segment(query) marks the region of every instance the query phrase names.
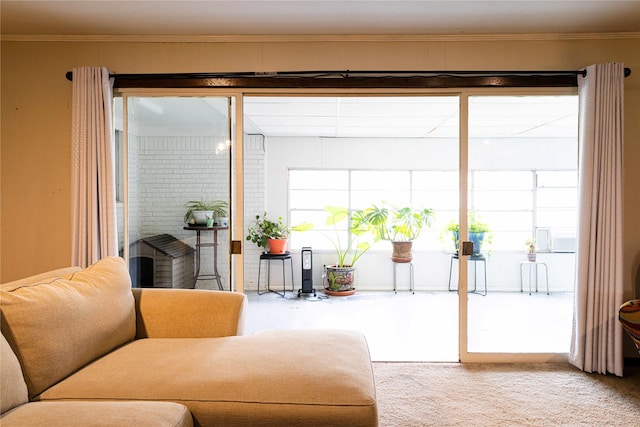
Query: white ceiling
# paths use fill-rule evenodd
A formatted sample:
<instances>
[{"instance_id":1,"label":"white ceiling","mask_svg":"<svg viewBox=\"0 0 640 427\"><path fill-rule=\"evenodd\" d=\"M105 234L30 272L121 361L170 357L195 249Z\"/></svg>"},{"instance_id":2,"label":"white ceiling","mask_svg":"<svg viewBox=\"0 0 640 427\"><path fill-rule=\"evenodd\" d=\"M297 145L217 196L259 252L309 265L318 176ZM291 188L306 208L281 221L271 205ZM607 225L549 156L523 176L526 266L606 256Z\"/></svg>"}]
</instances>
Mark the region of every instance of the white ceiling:
<instances>
[{"instance_id":1,"label":"white ceiling","mask_svg":"<svg viewBox=\"0 0 640 427\"><path fill-rule=\"evenodd\" d=\"M365 137L370 138L382 137L415 138L457 137L459 133L458 97L433 96L433 97L259 97L245 98L246 132L273 136ZM575 97L476 97L470 99L470 114L469 129L471 137L575 137L577 126L577 101Z\"/></svg>"},{"instance_id":2,"label":"white ceiling","mask_svg":"<svg viewBox=\"0 0 640 427\"><path fill-rule=\"evenodd\" d=\"M412 97L345 97L288 97L248 97L244 98L245 133L272 136L302 137L403 138L424 138L457 137L459 133L458 98L450 96ZM576 137L578 106L576 96L543 97L542 96L470 97L469 133L472 138L520 137L527 138L550 137ZM133 100L129 110L133 117L129 122L137 135L228 135L226 102L224 98L154 97Z\"/></svg>"},{"instance_id":3,"label":"white ceiling","mask_svg":"<svg viewBox=\"0 0 640 427\"><path fill-rule=\"evenodd\" d=\"M259 1L198 1L192 0L170 1L104 1L98 0L50 1L1 0L0 5L1 35L172 35L176 36L231 35L407 35L452 34L582 33L605 32L640 32L640 1L617 1L611 0L589 1L572 0L558 1L526 1L522 0L480 1L382 0L378 1L354 0L333 1L327 0Z\"/></svg>"},{"instance_id":4,"label":"white ceiling","mask_svg":"<svg viewBox=\"0 0 640 427\"><path fill-rule=\"evenodd\" d=\"M311 136L334 137L432 137L456 135L458 127L457 111L458 102L456 97L332 97L247 97L244 102L244 112L248 122L245 126L248 133L258 133L270 136Z\"/></svg>"}]
</instances>

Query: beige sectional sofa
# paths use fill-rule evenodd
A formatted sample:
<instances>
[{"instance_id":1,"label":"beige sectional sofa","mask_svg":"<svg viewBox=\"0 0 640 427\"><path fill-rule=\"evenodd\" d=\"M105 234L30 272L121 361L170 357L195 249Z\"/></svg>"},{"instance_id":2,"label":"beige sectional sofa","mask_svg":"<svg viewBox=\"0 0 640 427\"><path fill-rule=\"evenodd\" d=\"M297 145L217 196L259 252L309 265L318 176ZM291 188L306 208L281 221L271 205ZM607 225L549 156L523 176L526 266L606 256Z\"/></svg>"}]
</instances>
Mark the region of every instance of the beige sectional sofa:
<instances>
[{"instance_id":1,"label":"beige sectional sofa","mask_svg":"<svg viewBox=\"0 0 640 427\"><path fill-rule=\"evenodd\" d=\"M173 289L132 289L125 263L121 258L109 257L84 270L72 268L60 270L2 285L0 297L2 340L2 426L25 425L65 425L206 426L210 425L345 426L377 426L377 407L374 381L367 343L360 333L348 331L269 331L247 336L241 335L247 300L243 294L217 291Z\"/></svg>"}]
</instances>

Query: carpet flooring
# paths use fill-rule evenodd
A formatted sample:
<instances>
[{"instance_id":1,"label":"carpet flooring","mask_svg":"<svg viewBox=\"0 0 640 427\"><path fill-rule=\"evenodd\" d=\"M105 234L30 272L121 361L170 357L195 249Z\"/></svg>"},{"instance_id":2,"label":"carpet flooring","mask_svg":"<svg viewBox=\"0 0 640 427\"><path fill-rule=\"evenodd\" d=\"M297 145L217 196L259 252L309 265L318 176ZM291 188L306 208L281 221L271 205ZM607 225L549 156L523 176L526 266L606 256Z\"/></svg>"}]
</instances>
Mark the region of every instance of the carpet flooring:
<instances>
[{"instance_id":1,"label":"carpet flooring","mask_svg":"<svg viewBox=\"0 0 640 427\"><path fill-rule=\"evenodd\" d=\"M584 373L567 364L468 364L446 363L395 363L375 362L373 366L376 381L380 426L408 427L417 426L640 426L640 372L634 372L624 378Z\"/></svg>"}]
</instances>

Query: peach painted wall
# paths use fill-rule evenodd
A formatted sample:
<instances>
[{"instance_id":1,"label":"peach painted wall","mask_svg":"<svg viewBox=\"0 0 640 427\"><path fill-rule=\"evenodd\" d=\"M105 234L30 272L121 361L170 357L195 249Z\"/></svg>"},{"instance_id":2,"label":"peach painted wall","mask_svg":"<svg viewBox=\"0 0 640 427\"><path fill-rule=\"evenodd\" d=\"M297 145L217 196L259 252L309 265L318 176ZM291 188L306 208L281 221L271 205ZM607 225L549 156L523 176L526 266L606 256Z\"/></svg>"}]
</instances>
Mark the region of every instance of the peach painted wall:
<instances>
[{"instance_id":1,"label":"peach painted wall","mask_svg":"<svg viewBox=\"0 0 640 427\"><path fill-rule=\"evenodd\" d=\"M634 72L625 82L625 264L625 275L629 297L633 295L633 284L640 288L640 194L637 187L640 182L640 64L640 34L625 35L523 36L507 38L500 36L422 38L418 37L298 38L288 37L259 40L255 37L241 42L218 41L144 42L133 40L80 41L71 39L61 41L3 40L1 46L1 225L0 280L5 281L68 265L70 261L70 191L71 85L63 75L76 66L105 66L118 73L150 73L295 70L547 70L573 70L595 63L622 62Z\"/></svg>"}]
</instances>

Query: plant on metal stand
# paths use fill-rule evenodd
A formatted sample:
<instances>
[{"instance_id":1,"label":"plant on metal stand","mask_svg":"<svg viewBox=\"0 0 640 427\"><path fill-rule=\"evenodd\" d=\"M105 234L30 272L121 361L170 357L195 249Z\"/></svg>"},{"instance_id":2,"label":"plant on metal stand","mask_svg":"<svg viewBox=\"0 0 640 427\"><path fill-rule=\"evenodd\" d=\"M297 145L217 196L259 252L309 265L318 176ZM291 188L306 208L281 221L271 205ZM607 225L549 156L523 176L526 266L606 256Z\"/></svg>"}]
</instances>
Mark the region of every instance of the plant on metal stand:
<instances>
[{"instance_id":1,"label":"plant on metal stand","mask_svg":"<svg viewBox=\"0 0 640 427\"><path fill-rule=\"evenodd\" d=\"M435 215L433 209L421 208L412 208L408 206L399 208L393 208L381 207L373 205L363 210L356 212L353 217L356 225L362 228L368 228L372 233L375 241L382 240L386 240L392 242L393 247L392 260L395 262L410 262L412 259L412 242L418 238L422 230L430 226Z\"/></svg>"},{"instance_id":2,"label":"plant on metal stand","mask_svg":"<svg viewBox=\"0 0 640 427\"><path fill-rule=\"evenodd\" d=\"M359 242L360 238L365 234L369 232L369 227L354 220L362 213L356 211L350 216L347 208L336 206L326 206L325 209L328 215L326 219L326 225L333 227L335 237L326 236L334 246L338 260L335 265L330 265L325 267L327 280L328 291L337 292L350 292L354 290L353 285L355 270L355 265L362 255L370 249L371 245L369 242ZM346 243L341 236L337 226L344 221L348 221L348 225L345 229L352 235L347 237Z\"/></svg>"}]
</instances>

